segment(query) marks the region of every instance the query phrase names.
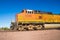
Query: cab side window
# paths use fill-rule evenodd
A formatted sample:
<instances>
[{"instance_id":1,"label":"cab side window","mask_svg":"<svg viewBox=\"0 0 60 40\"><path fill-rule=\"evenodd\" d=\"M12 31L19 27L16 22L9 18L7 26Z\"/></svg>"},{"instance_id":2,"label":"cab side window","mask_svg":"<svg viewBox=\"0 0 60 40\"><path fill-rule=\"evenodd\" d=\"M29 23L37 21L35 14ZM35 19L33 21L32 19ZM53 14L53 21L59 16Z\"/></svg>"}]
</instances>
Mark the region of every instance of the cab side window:
<instances>
[{"instance_id":1,"label":"cab side window","mask_svg":"<svg viewBox=\"0 0 60 40\"><path fill-rule=\"evenodd\" d=\"M27 12L31 14L31 11L29 11Z\"/></svg>"},{"instance_id":2,"label":"cab side window","mask_svg":"<svg viewBox=\"0 0 60 40\"><path fill-rule=\"evenodd\" d=\"M33 14L33 11L27 11L28 14Z\"/></svg>"}]
</instances>

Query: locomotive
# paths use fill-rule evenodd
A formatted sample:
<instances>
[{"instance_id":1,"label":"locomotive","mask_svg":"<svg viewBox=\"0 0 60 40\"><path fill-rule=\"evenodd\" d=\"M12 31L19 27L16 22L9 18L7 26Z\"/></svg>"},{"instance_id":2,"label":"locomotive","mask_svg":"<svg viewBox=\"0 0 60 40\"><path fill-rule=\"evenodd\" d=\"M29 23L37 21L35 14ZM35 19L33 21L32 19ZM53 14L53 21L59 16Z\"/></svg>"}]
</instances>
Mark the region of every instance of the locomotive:
<instances>
[{"instance_id":1,"label":"locomotive","mask_svg":"<svg viewBox=\"0 0 60 40\"><path fill-rule=\"evenodd\" d=\"M22 12L21 12L17 14L16 13L15 22L11 22L11 24L10 29L13 30L21 30L19 31L26 30L37 30L49 28L60 28L60 15L51 13L52 12L45 12L37 10L33 10L26 9L22 10Z\"/></svg>"}]
</instances>

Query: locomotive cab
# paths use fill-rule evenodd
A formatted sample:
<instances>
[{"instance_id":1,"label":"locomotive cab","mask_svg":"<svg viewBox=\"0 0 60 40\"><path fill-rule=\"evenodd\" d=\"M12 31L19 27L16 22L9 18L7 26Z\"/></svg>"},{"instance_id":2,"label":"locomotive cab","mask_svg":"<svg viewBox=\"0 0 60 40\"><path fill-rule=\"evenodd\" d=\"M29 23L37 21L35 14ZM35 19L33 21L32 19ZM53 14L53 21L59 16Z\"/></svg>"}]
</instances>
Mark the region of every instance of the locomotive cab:
<instances>
[{"instance_id":1,"label":"locomotive cab","mask_svg":"<svg viewBox=\"0 0 60 40\"><path fill-rule=\"evenodd\" d=\"M21 14L22 13L33 14L33 10L28 10L30 9L26 10L22 10Z\"/></svg>"}]
</instances>

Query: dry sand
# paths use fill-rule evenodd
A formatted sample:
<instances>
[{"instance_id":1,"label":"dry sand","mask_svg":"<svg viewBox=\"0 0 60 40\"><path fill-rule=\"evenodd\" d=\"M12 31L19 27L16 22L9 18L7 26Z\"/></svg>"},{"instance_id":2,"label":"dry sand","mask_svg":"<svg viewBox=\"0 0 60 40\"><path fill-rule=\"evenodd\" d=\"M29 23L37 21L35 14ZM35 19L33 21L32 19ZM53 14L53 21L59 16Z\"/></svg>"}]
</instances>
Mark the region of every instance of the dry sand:
<instances>
[{"instance_id":1,"label":"dry sand","mask_svg":"<svg viewBox=\"0 0 60 40\"><path fill-rule=\"evenodd\" d=\"M0 40L60 40L60 30L40 30L38 31L21 31L9 32L0 32Z\"/></svg>"}]
</instances>

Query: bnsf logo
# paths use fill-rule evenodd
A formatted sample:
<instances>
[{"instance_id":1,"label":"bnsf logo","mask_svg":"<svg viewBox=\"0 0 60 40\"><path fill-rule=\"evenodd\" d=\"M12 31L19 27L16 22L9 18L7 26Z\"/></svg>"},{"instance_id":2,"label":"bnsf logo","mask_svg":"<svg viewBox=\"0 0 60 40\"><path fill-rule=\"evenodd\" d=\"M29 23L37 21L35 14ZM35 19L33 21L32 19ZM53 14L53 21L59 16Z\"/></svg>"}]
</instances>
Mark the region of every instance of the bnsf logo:
<instances>
[{"instance_id":1,"label":"bnsf logo","mask_svg":"<svg viewBox=\"0 0 60 40\"><path fill-rule=\"evenodd\" d=\"M39 16L39 19L42 19L42 16Z\"/></svg>"}]
</instances>

